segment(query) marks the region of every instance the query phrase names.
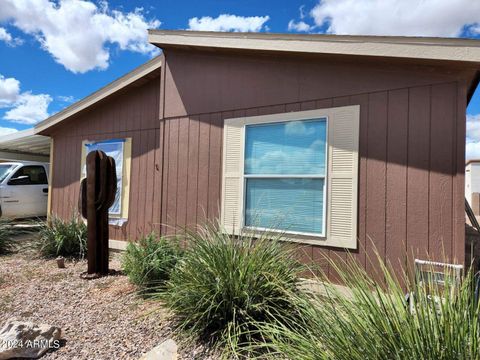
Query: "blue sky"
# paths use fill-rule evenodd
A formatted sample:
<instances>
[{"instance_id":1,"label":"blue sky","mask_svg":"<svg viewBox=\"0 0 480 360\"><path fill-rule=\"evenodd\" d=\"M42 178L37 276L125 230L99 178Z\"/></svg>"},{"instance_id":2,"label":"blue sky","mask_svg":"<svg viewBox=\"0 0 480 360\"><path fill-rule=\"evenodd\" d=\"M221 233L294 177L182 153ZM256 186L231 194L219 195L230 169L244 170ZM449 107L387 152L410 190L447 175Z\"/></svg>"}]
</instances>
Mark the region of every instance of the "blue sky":
<instances>
[{"instance_id":1,"label":"blue sky","mask_svg":"<svg viewBox=\"0 0 480 360\"><path fill-rule=\"evenodd\" d=\"M222 31L251 31L356 34L470 37L478 38L480 34L480 1L464 0L297 0L242 0L190 1L172 0L154 1L38 0L0 0L0 135L33 126L37 122L78 100L146 61L158 52L146 42L146 28L211 30ZM476 94L468 109L467 157L480 157L480 108L480 94Z\"/></svg>"}]
</instances>

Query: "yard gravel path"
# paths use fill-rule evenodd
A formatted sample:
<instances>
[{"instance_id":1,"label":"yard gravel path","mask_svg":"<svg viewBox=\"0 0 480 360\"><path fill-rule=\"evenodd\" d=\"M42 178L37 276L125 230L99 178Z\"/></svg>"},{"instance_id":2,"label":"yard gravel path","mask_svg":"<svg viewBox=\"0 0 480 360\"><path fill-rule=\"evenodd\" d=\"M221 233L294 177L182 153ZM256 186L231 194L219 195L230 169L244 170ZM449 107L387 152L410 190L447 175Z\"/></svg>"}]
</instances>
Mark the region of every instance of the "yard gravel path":
<instances>
[{"instance_id":1,"label":"yard gravel path","mask_svg":"<svg viewBox=\"0 0 480 360\"><path fill-rule=\"evenodd\" d=\"M109 276L93 280L80 279L80 274L86 270L86 261L66 262L66 269L58 269L55 260L47 260L36 258L31 251L22 251L16 254L0 257L0 328L8 318L55 325L62 329L63 346L56 350L48 352L42 359L138 359L141 355L165 340L170 332L166 312L159 309L158 303L141 299L135 293L135 289L124 275ZM117 254L112 256L110 268L119 270L121 265Z\"/></svg>"}]
</instances>

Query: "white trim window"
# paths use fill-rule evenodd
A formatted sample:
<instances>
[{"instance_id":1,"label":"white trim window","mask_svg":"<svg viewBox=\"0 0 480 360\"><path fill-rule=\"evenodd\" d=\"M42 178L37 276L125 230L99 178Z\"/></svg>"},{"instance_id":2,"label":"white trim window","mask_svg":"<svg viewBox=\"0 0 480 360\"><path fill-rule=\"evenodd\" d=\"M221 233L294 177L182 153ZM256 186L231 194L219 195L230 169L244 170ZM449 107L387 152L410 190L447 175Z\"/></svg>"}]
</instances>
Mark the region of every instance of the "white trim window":
<instances>
[{"instance_id":1,"label":"white trim window","mask_svg":"<svg viewBox=\"0 0 480 360\"><path fill-rule=\"evenodd\" d=\"M237 234L244 229L264 230L285 232L295 241L347 248L357 248L357 214L359 105L326 109L231 119L224 120L224 152L221 214L223 226L228 233Z\"/></svg>"},{"instance_id":2,"label":"white trim window","mask_svg":"<svg viewBox=\"0 0 480 360\"><path fill-rule=\"evenodd\" d=\"M117 138L106 140L96 141L82 140L81 169L81 180L86 176L86 158L88 153L95 150L102 150L109 156L114 158L116 167L117 183L117 192L115 196L115 200L109 211L110 224L117 225L121 225L127 221L129 204L130 175L131 161L131 151L132 147L131 138Z\"/></svg>"},{"instance_id":3,"label":"white trim window","mask_svg":"<svg viewBox=\"0 0 480 360\"><path fill-rule=\"evenodd\" d=\"M324 236L326 224L325 207L326 194L327 150L327 117L316 119L245 125L244 175L244 212L243 216L244 226L264 230L278 230L296 234L319 236Z\"/></svg>"}]
</instances>

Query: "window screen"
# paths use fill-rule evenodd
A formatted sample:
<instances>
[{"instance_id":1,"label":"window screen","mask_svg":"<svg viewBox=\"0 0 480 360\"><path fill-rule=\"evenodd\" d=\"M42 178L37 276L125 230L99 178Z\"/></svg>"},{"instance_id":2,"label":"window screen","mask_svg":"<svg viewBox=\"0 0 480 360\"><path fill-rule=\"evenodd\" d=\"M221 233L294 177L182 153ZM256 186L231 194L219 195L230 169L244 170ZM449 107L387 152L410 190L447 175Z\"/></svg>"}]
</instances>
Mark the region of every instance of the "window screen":
<instances>
[{"instance_id":1,"label":"window screen","mask_svg":"<svg viewBox=\"0 0 480 360\"><path fill-rule=\"evenodd\" d=\"M109 214L117 215L121 214L122 205L121 203L122 199L122 195L123 187L122 189L123 175L123 163L124 139L113 139L105 141L98 142L85 144L87 150L86 153L87 154L92 151L99 150L103 151L109 156L113 157L115 161L116 168L117 182L117 192L115 196L115 200L113 204L109 210Z\"/></svg>"}]
</instances>

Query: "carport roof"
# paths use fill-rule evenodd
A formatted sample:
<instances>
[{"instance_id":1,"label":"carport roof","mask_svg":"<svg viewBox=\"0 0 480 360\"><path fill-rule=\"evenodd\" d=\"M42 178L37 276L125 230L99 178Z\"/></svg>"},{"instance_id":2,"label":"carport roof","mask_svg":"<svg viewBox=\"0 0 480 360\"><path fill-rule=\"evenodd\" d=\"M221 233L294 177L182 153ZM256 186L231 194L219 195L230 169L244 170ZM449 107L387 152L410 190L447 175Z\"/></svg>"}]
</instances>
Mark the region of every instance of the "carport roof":
<instances>
[{"instance_id":1,"label":"carport roof","mask_svg":"<svg viewBox=\"0 0 480 360\"><path fill-rule=\"evenodd\" d=\"M15 133L2 136L0 136L0 152L4 151L9 152L26 154L39 155L44 155L48 156L50 153L50 138L45 136L40 135L36 135L33 128L25 130L16 132Z\"/></svg>"}]
</instances>

